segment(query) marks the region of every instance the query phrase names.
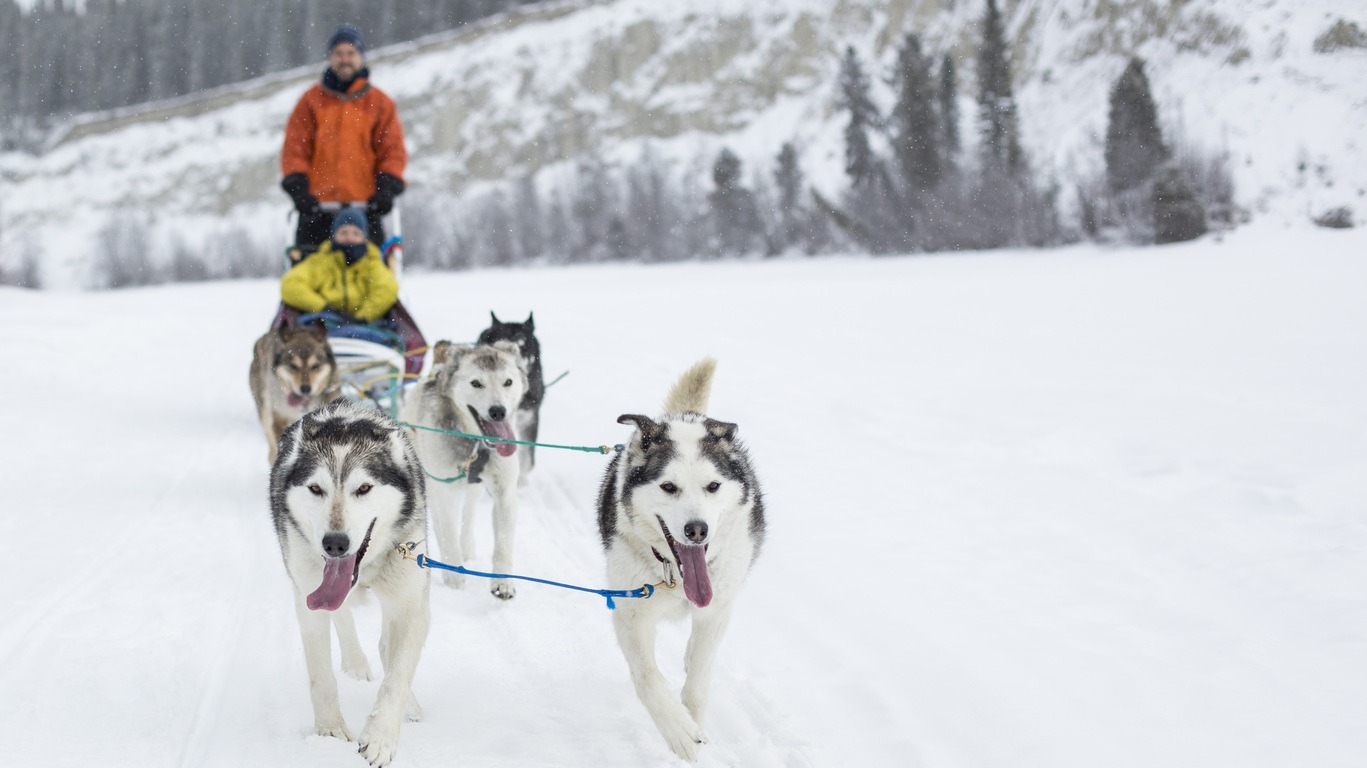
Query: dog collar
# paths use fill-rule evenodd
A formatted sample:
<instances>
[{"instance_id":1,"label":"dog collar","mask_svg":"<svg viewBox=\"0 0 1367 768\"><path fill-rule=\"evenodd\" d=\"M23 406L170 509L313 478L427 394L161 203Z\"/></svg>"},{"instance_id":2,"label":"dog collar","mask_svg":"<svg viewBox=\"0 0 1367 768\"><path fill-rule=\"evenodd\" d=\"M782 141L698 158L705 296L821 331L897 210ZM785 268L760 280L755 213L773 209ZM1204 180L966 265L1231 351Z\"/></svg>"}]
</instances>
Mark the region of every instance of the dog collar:
<instances>
[{"instance_id":1,"label":"dog collar","mask_svg":"<svg viewBox=\"0 0 1367 768\"><path fill-rule=\"evenodd\" d=\"M673 562L662 557L656 548L652 547L652 553L663 566L663 574L662 583L668 588L673 588L676 582L673 573Z\"/></svg>"}]
</instances>

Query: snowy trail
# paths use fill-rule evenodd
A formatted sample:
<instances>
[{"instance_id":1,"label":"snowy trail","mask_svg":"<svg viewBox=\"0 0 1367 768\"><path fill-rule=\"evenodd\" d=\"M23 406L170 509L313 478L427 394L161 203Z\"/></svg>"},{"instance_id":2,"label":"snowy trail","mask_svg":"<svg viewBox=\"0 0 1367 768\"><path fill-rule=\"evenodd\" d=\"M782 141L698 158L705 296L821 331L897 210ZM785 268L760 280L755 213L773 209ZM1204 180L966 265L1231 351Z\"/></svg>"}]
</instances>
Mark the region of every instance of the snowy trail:
<instances>
[{"instance_id":1,"label":"snowy trail","mask_svg":"<svg viewBox=\"0 0 1367 768\"><path fill-rule=\"evenodd\" d=\"M1367 357L1365 233L1261 231L1171 249L1002 253L948 258L850 259L409 275L404 298L431 338L472 339L493 310L510 319L535 311L548 374L571 373L547 394L542 439L576 445L620 442L620 413L655 412L672 378L701 355L719 358L712 413L738 422L764 483L772 528L720 652L701 766L1131 767L1162 765L1355 766L1367 761L1367 615L1360 585L1367 582ZM91 294L0 292L0 358L21 362L23 374L0 377L5 538L0 570L0 726L8 765L362 766L353 745L313 736L301 645L266 507L267 466L245 379L252 344L274 310L273 282L261 281ZM462 591L433 585L433 626L414 686L427 718L405 725L397 765L568 766L676 765L634 695L601 598L528 583L506 604L473 578ZM605 586L593 501L606 457L544 448L521 498L516 571L588 586ZM343 711L354 732L363 722L379 685L338 676ZM685 626L662 628L659 657L668 679L681 685ZM377 674L378 605L356 612L363 645ZM488 566L492 535L484 502L473 565Z\"/></svg>"}]
</instances>

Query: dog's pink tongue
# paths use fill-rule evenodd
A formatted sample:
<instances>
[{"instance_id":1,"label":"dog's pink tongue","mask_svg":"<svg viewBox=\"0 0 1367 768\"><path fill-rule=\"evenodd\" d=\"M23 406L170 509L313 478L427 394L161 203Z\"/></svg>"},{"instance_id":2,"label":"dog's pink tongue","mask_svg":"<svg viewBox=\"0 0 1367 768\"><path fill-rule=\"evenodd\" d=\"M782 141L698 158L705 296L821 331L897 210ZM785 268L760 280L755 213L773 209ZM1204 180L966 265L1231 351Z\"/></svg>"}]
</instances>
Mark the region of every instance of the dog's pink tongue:
<instances>
[{"instance_id":1,"label":"dog's pink tongue","mask_svg":"<svg viewBox=\"0 0 1367 768\"><path fill-rule=\"evenodd\" d=\"M351 589L356 557L354 553L345 557L325 559L325 567L321 585L307 597L306 602L309 609L334 611L342 605Z\"/></svg>"},{"instance_id":2,"label":"dog's pink tongue","mask_svg":"<svg viewBox=\"0 0 1367 768\"><path fill-rule=\"evenodd\" d=\"M677 547L680 558L683 583L686 596L691 602L700 607L707 607L713 596L706 560L706 547L699 545L681 545Z\"/></svg>"},{"instance_id":3,"label":"dog's pink tongue","mask_svg":"<svg viewBox=\"0 0 1367 768\"><path fill-rule=\"evenodd\" d=\"M496 422L486 422L486 425L493 436L505 439L517 439L508 421L505 420ZM507 457L513 455L517 449L517 445L513 443L499 442L493 444L495 449L500 456Z\"/></svg>"},{"instance_id":4,"label":"dog's pink tongue","mask_svg":"<svg viewBox=\"0 0 1367 768\"><path fill-rule=\"evenodd\" d=\"M293 393L287 395L287 403L292 407L302 407L307 404L309 399L307 397Z\"/></svg>"}]
</instances>

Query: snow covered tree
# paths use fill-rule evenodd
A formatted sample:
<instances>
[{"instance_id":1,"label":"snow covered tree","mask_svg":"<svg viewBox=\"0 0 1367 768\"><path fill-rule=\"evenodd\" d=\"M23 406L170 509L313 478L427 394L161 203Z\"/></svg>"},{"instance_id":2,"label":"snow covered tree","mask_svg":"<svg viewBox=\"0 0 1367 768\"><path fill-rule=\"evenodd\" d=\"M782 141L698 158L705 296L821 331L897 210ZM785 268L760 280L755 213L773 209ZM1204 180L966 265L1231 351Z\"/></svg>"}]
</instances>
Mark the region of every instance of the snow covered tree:
<instances>
[{"instance_id":1,"label":"snow covered tree","mask_svg":"<svg viewBox=\"0 0 1367 768\"><path fill-rule=\"evenodd\" d=\"M1009 60L1010 54L1005 38L1001 16L995 0L987 0L987 7L983 22L983 36L978 59L978 125L984 173L1017 177L1024 169L1024 162L1019 140L1019 128Z\"/></svg>"},{"instance_id":2,"label":"snow covered tree","mask_svg":"<svg viewBox=\"0 0 1367 768\"><path fill-rule=\"evenodd\" d=\"M840 106L849 111L849 121L844 133L845 140L846 172L850 179L852 188L867 186L874 178L876 163L869 137L869 131L879 124L877 110L870 97L870 84L857 54L852 46L847 48L841 63L839 78Z\"/></svg>"},{"instance_id":3,"label":"snow covered tree","mask_svg":"<svg viewBox=\"0 0 1367 768\"><path fill-rule=\"evenodd\" d=\"M899 50L894 80L898 87L898 97L892 111L892 147L901 168L904 179L912 192L924 192L934 189L941 177L941 161L943 153L940 145L943 129L937 113L937 95L930 69L930 62L922 53L919 37L913 33L907 33Z\"/></svg>"},{"instance_id":4,"label":"snow covered tree","mask_svg":"<svg viewBox=\"0 0 1367 768\"><path fill-rule=\"evenodd\" d=\"M1113 191L1119 192L1137 187L1153 178L1156 171L1171 155L1163 141L1149 83L1140 58L1132 58L1110 93L1108 125L1105 141L1105 161L1108 184Z\"/></svg>"},{"instance_id":5,"label":"snow covered tree","mask_svg":"<svg viewBox=\"0 0 1367 768\"><path fill-rule=\"evenodd\" d=\"M943 58L940 69L939 98L939 107L943 136L940 142L943 153L942 159L944 170L951 171L955 167L960 149L958 94L956 69L952 57L947 54Z\"/></svg>"}]
</instances>

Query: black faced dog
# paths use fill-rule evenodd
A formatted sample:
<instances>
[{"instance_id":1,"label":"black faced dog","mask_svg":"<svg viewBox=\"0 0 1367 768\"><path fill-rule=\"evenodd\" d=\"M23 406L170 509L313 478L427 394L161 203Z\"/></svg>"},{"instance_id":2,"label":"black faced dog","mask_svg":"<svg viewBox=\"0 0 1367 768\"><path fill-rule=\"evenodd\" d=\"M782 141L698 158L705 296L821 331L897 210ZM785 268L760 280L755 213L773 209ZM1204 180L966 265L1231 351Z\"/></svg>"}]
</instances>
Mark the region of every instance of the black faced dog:
<instances>
[{"instance_id":1,"label":"black faced dog","mask_svg":"<svg viewBox=\"0 0 1367 768\"><path fill-rule=\"evenodd\" d=\"M503 322L491 311L492 325L479 334L478 343L483 345L505 340L516 343L526 364L528 383L527 391L519 403L515 430L521 439L534 443L538 437L539 411L544 396L545 386L542 368L539 342L534 334L534 315L530 312L525 322ZM525 446L521 460L521 477L525 478L534 466L535 446Z\"/></svg>"}]
</instances>

